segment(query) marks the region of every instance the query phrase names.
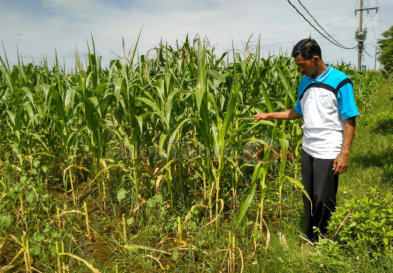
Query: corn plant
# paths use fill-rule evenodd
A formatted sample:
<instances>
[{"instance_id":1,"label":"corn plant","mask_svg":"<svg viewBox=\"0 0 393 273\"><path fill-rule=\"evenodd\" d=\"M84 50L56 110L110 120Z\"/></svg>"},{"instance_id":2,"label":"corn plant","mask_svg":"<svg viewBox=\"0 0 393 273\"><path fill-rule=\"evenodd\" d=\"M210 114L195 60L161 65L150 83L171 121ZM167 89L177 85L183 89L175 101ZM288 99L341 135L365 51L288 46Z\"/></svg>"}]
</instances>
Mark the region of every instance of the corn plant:
<instances>
[{"instance_id":1,"label":"corn plant","mask_svg":"<svg viewBox=\"0 0 393 273\"><path fill-rule=\"evenodd\" d=\"M88 233L88 240L93 243L97 236L95 211L91 211L88 200L83 200L83 211L79 207L79 201L86 198L94 198L97 189L110 219L119 219L119 226L114 226L125 243L138 237L130 234L128 226L137 216L143 225L143 217L137 213L158 196L169 203L170 212L175 215L180 241L187 240L186 229L180 224L183 212L194 206L207 209L208 220L201 216L204 228L215 221L217 226L231 213L237 215L234 226L248 228L243 223L250 209L257 209L254 227L266 225L265 205L267 198L277 194L279 198L275 207L280 215L286 182L303 189L298 176L301 139L300 121L253 121L254 113L282 111L294 107L300 75L294 62L286 56L261 57L259 40L254 51L248 50L244 55L235 50L216 56L214 49L199 39L191 40L187 37L184 43L175 47L163 44L143 55L137 53L137 44L127 52L123 41L124 56L111 61L106 69L96 52L94 39L88 47L86 63L82 63L79 53L75 53L76 62L74 71L66 73L56 57L52 68L45 57L42 65L26 64L20 59L18 64L11 66L6 55L0 57L0 127L3 133L0 138L0 180L7 206L1 204L0 209L10 208L12 181L25 181L24 176L38 177L33 169L45 162L45 175L40 176L45 182L45 187L62 188L64 196L63 209L85 214L77 219L83 227L74 229ZM71 228L72 218L66 221L58 221L57 230L70 232L70 239L61 244L61 238L57 237L51 241L54 250L52 271L62 271L70 257L86 257L76 242L79 235ZM353 78L359 87L360 100L367 104L366 94L372 80L370 75L353 74ZM232 269L236 269L234 254L235 241L231 239L230 258ZM17 191L16 200L24 207L26 197L22 191ZM24 236L24 244L33 244L30 236ZM15 228L18 239L26 229ZM74 203L67 198L70 184ZM66 254L65 250L74 250L82 255ZM122 198L111 199L119 190ZM30 265L27 251L25 264ZM78 190L85 192L83 196L78 196ZM30 189L26 182L23 189ZM60 205L57 215L61 216ZM132 193L128 199L125 193ZM33 200L31 193L27 199Z\"/></svg>"}]
</instances>

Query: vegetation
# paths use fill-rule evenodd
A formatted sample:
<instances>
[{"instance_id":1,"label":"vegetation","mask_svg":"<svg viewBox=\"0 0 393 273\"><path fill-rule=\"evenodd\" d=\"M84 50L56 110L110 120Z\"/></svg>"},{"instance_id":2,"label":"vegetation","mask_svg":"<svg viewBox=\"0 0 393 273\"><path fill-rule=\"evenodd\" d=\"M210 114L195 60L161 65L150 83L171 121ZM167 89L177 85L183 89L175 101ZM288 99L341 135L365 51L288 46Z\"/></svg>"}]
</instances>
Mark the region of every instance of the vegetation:
<instances>
[{"instance_id":1,"label":"vegetation","mask_svg":"<svg viewBox=\"0 0 393 273\"><path fill-rule=\"evenodd\" d=\"M42 66L21 63L10 68L6 54L0 60L0 123L2 134L0 138L0 271L43 272L140 272L155 271L178 272L271 272L290 271L297 272L325 270L320 264L327 262L329 271L338 271L344 262L333 255L351 248L350 257L359 254L354 249L361 247L378 250L390 257L393 243L389 227L384 235L377 228L362 230L360 223L355 230L353 224L374 213L374 201L369 204L370 209L349 220L350 227L345 226L335 240L322 240L318 246L310 246L298 235L302 225L302 187L300 180L299 152L301 141L301 121L254 121L252 117L257 111L277 111L292 108L296 101L296 91L300 76L292 59L281 55L261 58L258 44L254 52L227 52L217 57L214 50L198 39L191 41L187 38L182 47L160 46L148 55L136 56L136 46L121 58L112 61L107 69L101 66L101 58L95 54L94 40L90 45L86 65L81 62L77 53L75 73L68 73L56 62L51 68L45 60ZM377 73L359 73L342 64L337 66L351 76L356 88L356 100L361 109L369 109L375 103L373 94L379 87L381 76ZM344 212L360 210L355 203L343 203L331 224L332 231L336 230ZM386 209L380 219L387 225L391 219L391 210ZM377 201L380 208L392 202L387 195ZM377 267L381 259L376 258L364 266ZM366 239L374 231L378 234L374 242ZM315 248L326 253L316 258ZM392 120L384 116L388 127ZM363 241L355 241L359 233Z\"/></svg>"},{"instance_id":2,"label":"vegetation","mask_svg":"<svg viewBox=\"0 0 393 273\"><path fill-rule=\"evenodd\" d=\"M378 40L378 46L379 46L381 50L381 54L378 58L379 62L383 65L384 70L390 75L393 74L393 27L392 25L389 29L382 33L383 38Z\"/></svg>"}]
</instances>

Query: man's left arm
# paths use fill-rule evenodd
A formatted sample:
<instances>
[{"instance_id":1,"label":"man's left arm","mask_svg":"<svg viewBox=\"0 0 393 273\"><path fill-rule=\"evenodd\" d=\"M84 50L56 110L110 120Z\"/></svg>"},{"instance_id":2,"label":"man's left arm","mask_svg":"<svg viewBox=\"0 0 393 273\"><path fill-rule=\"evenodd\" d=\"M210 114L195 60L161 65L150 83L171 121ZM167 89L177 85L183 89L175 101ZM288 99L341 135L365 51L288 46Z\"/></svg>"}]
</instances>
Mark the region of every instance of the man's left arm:
<instances>
[{"instance_id":1,"label":"man's left arm","mask_svg":"<svg viewBox=\"0 0 393 273\"><path fill-rule=\"evenodd\" d=\"M356 122L356 117L352 117L347 119L344 121L344 127L343 142L342 147L340 153L334 161L333 166L334 174L341 174L348 170L349 162L349 157L350 149L355 132Z\"/></svg>"}]
</instances>

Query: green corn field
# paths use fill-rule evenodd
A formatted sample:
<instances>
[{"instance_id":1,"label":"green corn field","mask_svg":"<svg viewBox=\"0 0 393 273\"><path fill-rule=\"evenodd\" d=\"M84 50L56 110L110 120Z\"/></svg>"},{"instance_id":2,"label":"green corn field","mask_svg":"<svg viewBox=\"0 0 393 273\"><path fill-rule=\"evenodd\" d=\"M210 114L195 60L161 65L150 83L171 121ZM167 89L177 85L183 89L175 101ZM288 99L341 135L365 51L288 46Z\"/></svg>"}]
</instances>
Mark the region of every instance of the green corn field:
<instances>
[{"instance_id":1,"label":"green corn field","mask_svg":"<svg viewBox=\"0 0 393 273\"><path fill-rule=\"evenodd\" d=\"M122 57L103 65L96 52L94 41L89 42L85 63L76 52L74 70L69 72L57 61L50 65L44 58L42 66L31 63L10 66L6 51L0 57L0 272L259 272L250 268L267 260L273 232L285 226L289 218L301 213L300 204L303 193L299 158L302 136L301 121L254 121L253 116L259 112L283 111L294 107L301 75L292 59L284 55L261 57L259 42L253 52L230 51L217 56L214 49L201 40L187 38L181 46L161 45L145 55L137 55L137 45ZM381 77L354 71L349 65L339 64L339 68L353 79L358 106L371 104L370 95Z\"/></svg>"}]
</instances>

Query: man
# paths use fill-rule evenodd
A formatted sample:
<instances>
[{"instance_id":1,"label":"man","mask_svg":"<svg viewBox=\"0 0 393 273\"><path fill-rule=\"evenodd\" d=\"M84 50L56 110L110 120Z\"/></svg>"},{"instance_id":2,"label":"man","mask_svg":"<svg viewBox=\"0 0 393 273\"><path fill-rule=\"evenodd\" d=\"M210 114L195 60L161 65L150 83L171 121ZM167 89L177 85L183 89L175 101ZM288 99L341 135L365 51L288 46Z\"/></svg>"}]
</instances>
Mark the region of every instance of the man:
<instances>
[{"instance_id":1,"label":"man","mask_svg":"<svg viewBox=\"0 0 393 273\"><path fill-rule=\"evenodd\" d=\"M303 39L294 46L292 56L300 71L304 75L299 83L297 104L294 108L283 112L265 113L259 113L254 116L255 120L280 119L293 120L303 117L304 123L302 127L303 134L301 162L302 168L302 182L312 201L312 205L307 198L303 195L306 218L306 233L310 240L314 241L319 240L314 227L318 228L322 234L326 234L328 221L336 205L336 197L338 182L338 175L343 173L348 169L350 148L355 132L355 117L359 115L354 99L352 83L347 75L324 63L322 59L320 47L314 39Z\"/></svg>"}]
</instances>

